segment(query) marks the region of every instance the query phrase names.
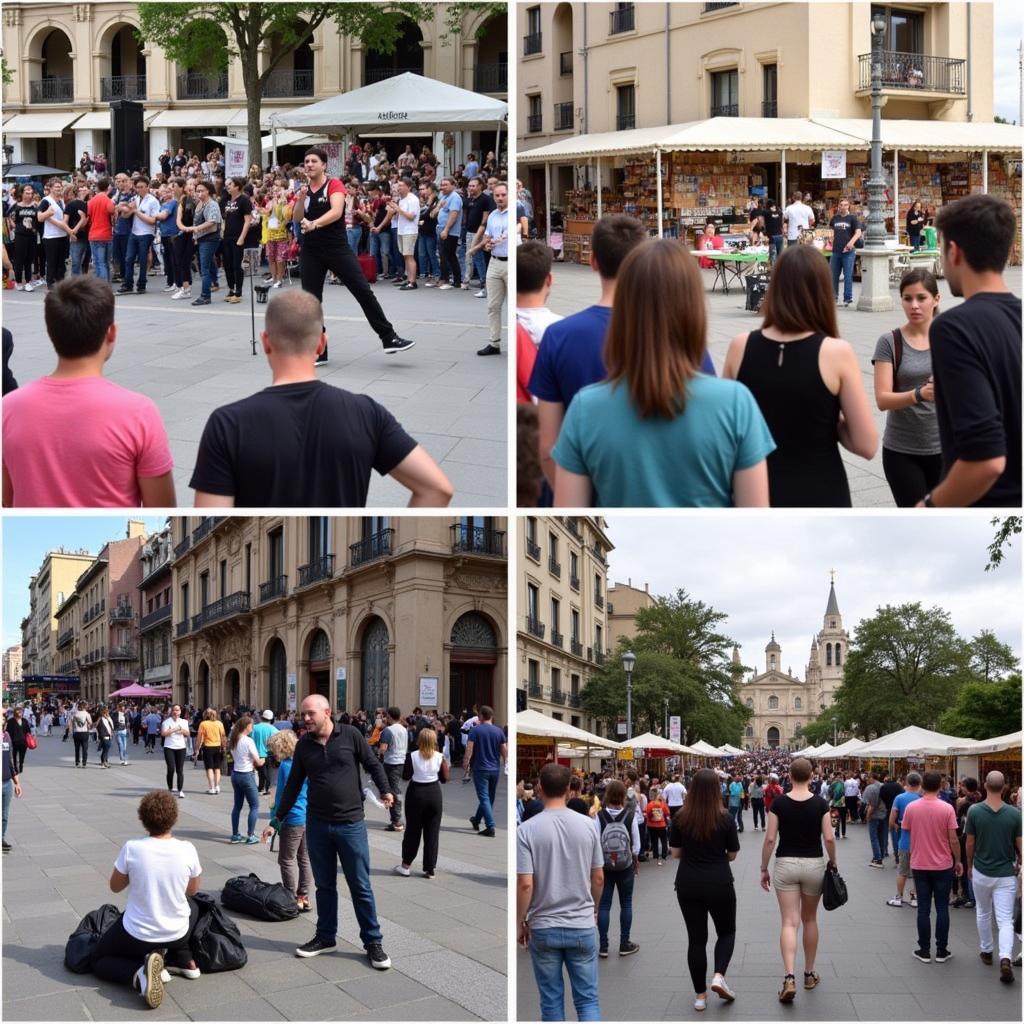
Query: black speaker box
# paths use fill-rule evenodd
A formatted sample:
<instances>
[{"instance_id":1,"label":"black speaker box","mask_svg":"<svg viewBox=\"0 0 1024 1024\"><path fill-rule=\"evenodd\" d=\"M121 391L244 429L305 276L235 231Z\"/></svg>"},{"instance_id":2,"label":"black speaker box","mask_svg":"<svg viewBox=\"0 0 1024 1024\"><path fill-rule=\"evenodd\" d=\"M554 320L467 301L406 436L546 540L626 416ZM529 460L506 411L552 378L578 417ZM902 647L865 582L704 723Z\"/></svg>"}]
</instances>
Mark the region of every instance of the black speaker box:
<instances>
[{"instance_id":1,"label":"black speaker box","mask_svg":"<svg viewBox=\"0 0 1024 1024\"><path fill-rule=\"evenodd\" d=\"M143 104L124 99L111 101L111 149L108 167L112 173L123 172L130 172L147 169L143 128Z\"/></svg>"}]
</instances>

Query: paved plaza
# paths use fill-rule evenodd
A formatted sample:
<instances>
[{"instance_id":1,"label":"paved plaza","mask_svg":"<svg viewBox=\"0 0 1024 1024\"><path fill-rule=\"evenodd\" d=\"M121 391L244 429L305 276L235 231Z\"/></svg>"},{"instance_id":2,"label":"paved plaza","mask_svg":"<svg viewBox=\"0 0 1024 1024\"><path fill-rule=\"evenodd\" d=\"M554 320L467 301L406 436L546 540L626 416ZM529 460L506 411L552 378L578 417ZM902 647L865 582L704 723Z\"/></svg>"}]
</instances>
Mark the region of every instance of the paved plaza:
<instances>
[{"instance_id":1,"label":"paved plaza","mask_svg":"<svg viewBox=\"0 0 1024 1024\"><path fill-rule=\"evenodd\" d=\"M372 879L386 950L394 962L391 971L373 971L364 955L343 878L339 878L339 949L312 959L296 959L293 948L313 937L316 911L286 922L270 923L234 915L249 956L243 969L195 980L172 978L160 1009L148 1011L136 994L90 975L74 975L63 966L64 943L83 915L107 902L124 907L125 895L111 894L107 884L116 855L124 840L142 835L136 816L137 801L149 789L165 785L162 754L145 755L142 746L129 746L130 766L101 771L94 750L87 771L73 769L73 747L55 735L28 753L22 781L24 796L13 804L7 838L15 847L3 860L3 1020L101 1020L433 1020L506 1019L507 1013L507 833L501 813L497 839L480 838L466 821L476 807L472 784L461 785L461 769L444 789L445 810L436 878L394 876L391 868L400 861L400 836L384 831L386 813L367 803ZM203 870L202 890L217 895L228 877L256 872L265 881L280 881L275 851L229 845L231 792L229 779L221 795L207 797L205 773L186 764L186 795L174 834L196 844ZM266 822L270 798L262 798L260 830ZM505 809L507 790L503 776L497 803Z\"/></svg>"},{"instance_id":2,"label":"paved plaza","mask_svg":"<svg viewBox=\"0 0 1024 1024\"><path fill-rule=\"evenodd\" d=\"M473 291L419 289L415 297L382 280L372 287L399 335L417 341L413 350L386 356L356 302L343 286L324 286L324 302L330 360L316 375L332 385L369 395L386 406L413 437L438 461L456 489L452 505L463 507L507 506L507 358L480 358L475 353L488 339L485 299L475 299ZM265 307L256 304L257 357L251 354L251 313L248 282L241 305L227 305L224 281L211 306L194 308L189 301L170 301L162 275L150 275L147 294L117 297L118 342L105 374L110 380L151 397L157 403L168 432L175 464L174 476L179 507L190 507L195 497L188 486L205 422L213 408L249 395L270 384L270 372L258 339ZM3 324L13 332L15 347L11 368L22 385L51 371L56 360L42 320L43 289L32 294L4 292ZM372 474L368 506L406 505L409 493L389 477Z\"/></svg>"},{"instance_id":3,"label":"paved plaza","mask_svg":"<svg viewBox=\"0 0 1024 1024\"><path fill-rule=\"evenodd\" d=\"M761 324L759 316L744 309L746 293L732 286L727 296L720 289L712 293L714 271L706 270L701 272L705 281L710 313L708 347L716 367L720 373L731 339L736 335L756 328ZM890 313L867 313L839 307L837 313L841 335L853 345L863 371L865 385L881 438L884 427L884 414L875 407L871 359L879 335L904 321L898 295L893 291L896 310ZM597 275L588 268L566 263L553 265L554 283L548 305L552 310L563 315L575 312L598 300L600 291ZM870 462L841 449L851 490L853 505L859 507L893 507L894 503L882 467L881 443L877 452ZM941 309L948 309L963 300L952 297L947 281L940 280ZM1007 275L1008 284L1018 296L1022 294L1021 268L1015 266ZM859 282L854 291L855 303L860 293Z\"/></svg>"},{"instance_id":4,"label":"paved plaza","mask_svg":"<svg viewBox=\"0 0 1024 1024\"><path fill-rule=\"evenodd\" d=\"M950 948L954 957L944 964L923 964L911 957L916 944L916 909L887 907L885 900L895 894L895 869L890 855L882 872L868 867L870 852L866 825L849 826L847 840L838 842L837 863L849 890L849 903L833 912L818 911L821 940L815 969L823 981L815 991L805 992L800 981L804 967L802 947L797 945L797 998L789 1006L777 1002L783 973L778 940L780 919L774 890L766 894L758 885L763 832L752 833L749 814L744 815L747 830L740 835L741 851L732 866L738 900L736 948L726 979L738 998L729 1006L711 992L706 1013L695 1011L686 960L686 932L674 893L675 861L641 863L634 893L632 940L641 946L637 955L618 957L618 897L613 905L610 932L611 957L599 962L601 1017L605 1020L694 1020L699 1019L853 1021L1019 1021L1021 1008L1020 969L1016 985L1000 984L997 967L985 967L979 959L974 910L951 909ZM539 1003L528 952L517 946L518 1020L537 1020ZM711 926L708 949L709 984L713 967L714 930ZM567 983L566 1009L570 1020L575 1019Z\"/></svg>"}]
</instances>

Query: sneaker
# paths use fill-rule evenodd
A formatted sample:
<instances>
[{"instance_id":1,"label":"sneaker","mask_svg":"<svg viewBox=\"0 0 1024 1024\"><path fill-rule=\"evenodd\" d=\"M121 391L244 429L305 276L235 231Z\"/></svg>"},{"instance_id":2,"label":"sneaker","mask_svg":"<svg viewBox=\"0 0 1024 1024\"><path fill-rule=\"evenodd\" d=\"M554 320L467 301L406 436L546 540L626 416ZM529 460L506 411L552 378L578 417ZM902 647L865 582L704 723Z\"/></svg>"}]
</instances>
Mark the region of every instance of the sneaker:
<instances>
[{"instance_id":1,"label":"sneaker","mask_svg":"<svg viewBox=\"0 0 1024 1024\"><path fill-rule=\"evenodd\" d=\"M469 821L472 828L475 832L479 832L480 828L480 824L479 819L470 816Z\"/></svg>"},{"instance_id":2,"label":"sneaker","mask_svg":"<svg viewBox=\"0 0 1024 1024\"><path fill-rule=\"evenodd\" d=\"M24 287L22 284L16 282L14 285L14 290L18 291L22 291Z\"/></svg>"},{"instance_id":3,"label":"sneaker","mask_svg":"<svg viewBox=\"0 0 1024 1024\"><path fill-rule=\"evenodd\" d=\"M897 897L891 898L886 901L888 906L897 907L903 907L903 899L899 896L895 896Z\"/></svg>"},{"instance_id":4,"label":"sneaker","mask_svg":"<svg viewBox=\"0 0 1024 1024\"><path fill-rule=\"evenodd\" d=\"M1014 974L1012 968L1011 962L1009 958L1002 958L1000 961L1000 981L1008 985L1014 981Z\"/></svg>"},{"instance_id":5,"label":"sneaker","mask_svg":"<svg viewBox=\"0 0 1024 1024\"><path fill-rule=\"evenodd\" d=\"M215 292L219 291L220 287L219 283L216 283L211 286L211 290Z\"/></svg>"},{"instance_id":6,"label":"sneaker","mask_svg":"<svg viewBox=\"0 0 1024 1024\"><path fill-rule=\"evenodd\" d=\"M499 355L501 352L500 343L489 342L489 343L479 350L477 351L477 355L480 356Z\"/></svg>"},{"instance_id":7,"label":"sneaker","mask_svg":"<svg viewBox=\"0 0 1024 1024\"><path fill-rule=\"evenodd\" d=\"M232 835L230 841L231 844L237 844L241 843L245 840L241 835L236 833L237 834Z\"/></svg>"},{"instance_id":8,"label":"sneaker","mask_svg":"<svg viewBox=\"0 0 1024 1024\"><path fill-rule=\"evenodd\" d=\"M247 845L255 845L259 843L259 837L255 834L251 834L246 838L245 843Z\"/></svg>"},{"instance_id":9,"label":"sneaker","mask_svg":"<svg viewBox=\"0 0 1024 1024\"><path fill-rule=\"evenodd\" d=\"M485 289L481 289L474 293L474 297L479 298L486 298L487 294Z\"/></svg>"},{"instance_id":10,"label":"sneaker","mask_svg":"<svg viewBox=\"0 0 1024 1024\"><path fill-rule=\"evenodd\" d=\"M884 865L882 861L874 859L870 861L868 866L879 869L883 869Z\"/></svg>"},{"instance_id":11,"label":"sneaker","mask_svg":"<svg viewBox=\"0 0 1024 1024\"><path fill-rule=\"evenodd\" d=\"M207 795L215 795L216 791L214 788L211 788L206 791Z\"/></svg>"},{"instance_id":12,"label":"sneaker","mask_svg":"<svg viewBox=\"0 0 1024 1024\"><path fill-rule=\"evenodd\" d=\"M31 282L28 283L23 286L23 290L26 292L34 292L36 285Z\"/></svg>"},{"instance_id":13,"label":"sneaker","mask_svg":"<svg viewBox=\"0 0 1024 1024\"><path fill-rule=\"evenodd\" d=\"M201 977L201 970L195 965L195 961L191 961L191 967L185 967L167 966L166 971L173 975L184 977L190 980L195 980Z\"/></svg>"},{"instance_id":14,"label":"sneaker","mask_svg":"<svg viewBox=\"0 0 1024 1024\"><path fill-rule=\"evenodd\" d=\"M454 286L447 282L446 282L439 285L438 288L440 290L452 290Z\"/></svg>"},{"instance_id":15,"label":"sneaker","mask_svg":"<svg viewBox=\"0 0 1024 1024\"><path fill-rule=\"evenodd\" d=\"M424 283L424 288L435 288L439 287L438 283L433 281L428 281Z\"/></svg>"},{"instance_id":16,"label":"sneaker","mask_svg":"<svg viewBox=\"0 0 1024 1024\"><path fill-rule=\"evenodd\" d=\"M408 350L417 343L413 340L401 338L397 335L390 340L383 343L383 349L386 354L395 354L402 351Z\"/></svg>"},{"instance_id":17,"label":"sneaker","mask_svg":"<svg viewBox=\"0 0 1024 1024\"><path fill-rule=\"evenodd\" d=\"M186 285L183 290L182 298L191 298L192 294L191 287Z\"/></svg>"},{"instance_id":18,"label":"sneaker","mask_svg":"<svg viewBox=\"0 0 1024 1024\"><path fill-rule=\"evenodd\" d=\"M922 963L930 963L931 961L930 951L923 949L915 949L912 955Z\"/></svg>"},{"instance_id":19,"label":"sneaker","mask_svg":"<svg viewBox=\"0 0 1024 1024\"><path fill-rule=\"evenodd\" d=\"M273 282L268 286L273 289L277 289L281 287L283 283L281 279Z\"/></svg>"},{"instance_id":20,"label":"sneaker","mask_svg":"<svg viewBox=\"0 0 1024 1024\"><path fill-rule=\"evenodd\" d=\"M184 799L185 795L183 790L179 790L177 795L179 799Z\"/></svg>"},{"instance_id":21,"label":"sneaker","mask_svg":"<svg viewBox=\"0 0 1024 1024\"><path fill-rule=\"evenodd\" d=\"M848 301L844 301L843 305L846 309L850 308L853 304L852 300Z\"/></svg>"},{"instance_id":22,"label":"sneaker","mask_svg":"<svg viewBox=\"0 0 1024 1024\"><path fill-rule=\"evenodd\" d=\"M409 877L411 873L410 869L401 863L393 868L393 872L398 875L405 877Z\"/></svg>"},{"instance_id":23,"label":"sneaker","mask_svg":"<svg viewBox=\"0 0 1024 1024\"><path fill-rule=\"evenodd\" d=\"M3 853L7 853L12 849L12 845L5 840L2 840L2 849Z\"/></svg>"},{"instance_id":24,"label":"sneaker","mask_svg":"<svg viewBox=\"0 0 1024 1024\"><path fill-rule=\"evenodd\" d=\"M407 281L401 285L399 289L404 291L411 290L418 290L418 284Z\"/></svg>"},{"instance_id":25,"label":"sneaker","mask_svg":"<svg viewBox=\"0 0 1024 1024\"><path fill-rule=\"evenodd\" d=\"M369 943L365 948L368 958L372 967L379 970L388 970L391 966L391 960L385 952L380 942Z\"/></svg>"},{"instance_id":26,"label":"sneaker","mask_svg":"<svg viewBox=\"0 0 1024 1024\"><path fill-rule=\"evenodd\" d=\"M221 787L218 785L214 787L214 789L215 793L219 795L221 791Z\"/></svg>"},{"instance_id":27,"label":"sneaker","mask_svg":"<svg viewBox=\"0 0 1024 1024\"><path fill-rule=\"evenodd\" d=\"M599 949L599 954L598 954L600 958L608 958L609 954L609 950L608 946L601 946Z\"/></svg>"},{"instance_id":28,"label":"sneaker","mask_svg":"<svg viewBox=\"0 0 1024 1024\"><path fill-rule=\"evenodd\" d=\"M159 952L150 952L145 957L143 966L139 968L133 979L133 986L151 1008L156 1008L161 1005L163 998L163 984L162 980L163 958Z\"/></svg>"},{"instance_id":29,"label":"sneaker","mask_svg":"<svg viewBox=\"0 0 1024 1024\"><path fill-rule=\"evenodd\" d=\"M694 1005L694 1009L697 1011L705 1011L707 1007L707 999L703 996L699 996L695 998Z\"/></svg>"},{"instance_id":30,"label":"sneaker","mask_svg":"<svg viewBox=\"0 0 1024 1024\"><path fill-rule=\"evenodd\" d=\"M967 899L963 904L963 909L971 910L976 908L976 902L971 899Z\"/></svg>"},{"instance_id":31,"label":"sneaker","mask_svg":"<svg viewBox=\"0 0 1024 1024\"><path fill-rule=\"evenodd\" d=\"M424 878L433 879L436 873L432 870L426 870L422 873Z\"/></svg>"},{"instance_id":32,"label":"sneaker","mask_svg":"<svg viewBox=\"0 0 1024 1024\"><path fill-rule=\"evenodd\" d=\"M486 828L477 834L483 837L490 837L492 838L496 836L496 832L494 828Z\"/></svg>"},{"instance_id":33,"label":"sneaker","mask_svg":"<svg viewBox=\"0 0 1024 1024\"><path fill-rule=\"evenodd\" d=\"M231 295L227 297L226 301L230 303L237 304L241 302L241 295Z\"/></svg>"},{"instance_id":34,"label":"sneaker","mask_svg":"<svg viewBox=\"0 0 1024 1024\"><path fill-rule=\"evenodd\" d=\"M783 1003L789 1003L794 1000L796 992L795 977L792 975L785 975L782 988L779 993L779 1001Z\"/></svg>"},{"instance_id":35,"label":"sneaker","mask_svg":"<svg viewBox=\"0 0 1024 1024\"><path fill-rule=\"evenodd\" d=\"M953 954L946 948L942 947L938 947L934 958L937 963L943 963L949 960Z\"/></svg>"},{"instance_id":36,"label":"sneaker","mask_svg":"<svg viewBox=\"0 0 1024 1024\"><path fill-rule=\"evenodd\" d=\"M171 285L164 288L161 292L167 293L171 293L177 291L178 289L176 285Z\"/></svg>"},{"instance_id":37,"label":"sneaker","mask_svg":"<svg viewBox=\"0 0 1024 1024\"><path fill-rule=\"evenodd\" d=\"M994 961L993 952L991 951L980 951L979 956L983 963L987 965L992 965Z\"/></svg>"},{"instance_id":38,"label":"sneaker","mask_svg":"<svg viewBox=\"0 0 1024 1024\"><path fill-rule=\"evenodd\" d=\"M620 943L619 952L619 956L622 957L631 955L639 951L639 944L629 941L631 942Z\"/></svg>"},{"instance_id":39,"label":"sneaker","mask_svg":"<svg viewBox=\"0 0 1024 1024\"><path fill-rule=\"evenodd\" d=\"M312 940L295 949L296 956L305 958L314 957L322 953L334 950L336 949L336 942L328 942L322 939L318 936L314 936Z\"/></svg>"},{"instance_id":40,"label":"sneaker","mask_svg":"<svg viewBox=\"0 0 1024 1024\"><path fill-rule=\"evenodd\" d=\"M127 288L123 287L117 290L116 294L121 295L132 294L132 288Z\"/></svg>"},{"instance_id":41,"label":"sneaker","mask_svg":"<svg viewBox=\"0 0 1024 1024\"><path fill-rule=\"evenodd\" d=\"M912 895L909 899L908 904L911 908L916 908L918 905L918 901L916 895Z\"/></svg>"},{"instance_id":42,"label":"sneaker","mask_svg":"<svg viewBox=\"0 0 1024 1024\"><path fill-rule=\"evenodd\" d=\"M191 304L194 306L210 305L212 302L211 298L201 296L197 299L193 300Z\"/></svg>"},{"instance_id":43,"label":"sneaker","mask_svg":"<svg viewBox=\"0 0 1024 1024\"><path fill-rule=\"evenodd\" d=\"M723 999L729 1002L735 1001L735 994L727 985L723 975L716 973L713 978L711 989Z\"/></svg>"}]
</instances>

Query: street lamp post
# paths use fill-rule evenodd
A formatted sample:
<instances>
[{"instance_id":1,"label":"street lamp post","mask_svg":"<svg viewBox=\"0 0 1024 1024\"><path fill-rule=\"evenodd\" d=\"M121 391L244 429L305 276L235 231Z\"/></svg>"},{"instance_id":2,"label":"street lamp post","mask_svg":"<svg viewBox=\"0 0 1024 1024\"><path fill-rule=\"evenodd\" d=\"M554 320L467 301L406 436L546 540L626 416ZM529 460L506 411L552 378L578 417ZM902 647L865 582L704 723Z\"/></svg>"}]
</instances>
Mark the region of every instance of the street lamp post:
<instances>
[{"instance_id":1,"label":"street lamp post","mask_svg":"<svg viewBox=\"0 0 1024 1024\"><path fill-rule=\"evenodd\" d=\"M667 739L669 736L669 700L667 696L663 699L664 707L664 734Z\"/></svg>"},{"instance_id":2,"label":"street lamp post","mask_svg":"<svg viewBox=\"0 0 1024 1024\"><path fill-rule=\"evenodd\" d=\"M622 657L622 664L626 677L627 711L627 738L632 738L633 733L632 728L632 675L636 662L636 656L631 650L627 650Z\"/></svg>"},{"instance_id":3,"label":"street lamp post","mask_svg":"<svg viewBox=\"0 0 1024 1024\"><path fill-rule=\"evenodd\" d=\"M833 715L831 719L833 727L833 746L838 746L837 739L837 717Z\"/></svg>"},{"instance_id":4,"label":"street lamp post","mask_svg":"<svg viewBox=\"0 0 1024 1024\"><path fill-rule=\"evenodd\" d=\"M874 312L894 310L894 305L889 285L889 253L884 245L886 238L884 210L883 211L885 183L882 168L881 113L881 82L886 23L884 15L876 11L871 17L871 85L872 129L870 173L867 183L869 201L864 235L865 245L861 251L862 289L857 305L858 310Z\"/></svg>"}]
</instances>

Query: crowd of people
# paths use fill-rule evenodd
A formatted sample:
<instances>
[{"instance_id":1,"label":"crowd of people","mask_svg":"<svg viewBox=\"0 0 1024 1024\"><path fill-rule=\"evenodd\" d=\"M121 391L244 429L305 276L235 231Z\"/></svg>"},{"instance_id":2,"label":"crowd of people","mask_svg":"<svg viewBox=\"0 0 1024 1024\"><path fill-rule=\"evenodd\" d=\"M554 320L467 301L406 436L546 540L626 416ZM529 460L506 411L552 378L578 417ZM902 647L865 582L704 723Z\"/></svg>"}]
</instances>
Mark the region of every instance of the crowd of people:
<instances>
[{"instance_id":1,"label":"crowd of people","mask_svg":"<svg viewBox=\"0 0 1024 1024\"><path fill-rule=\"evenodd\" d=\"M652 240L638 220L622 214L604 216L593 227L590 262L601 283L598 303L563 319L547 308L553 284L550 250L540 242L527 242L517 249L518 491L520 505L849 507L852 499L841 449L867 460L876 456L879 438L856 352L840 334L836 314L839 271L847 274L861 227L842 202L831 222L846 254L833 252L833 273L814 246L797 244L802 229L791 204L778 220L797 230L774 261L759 328L733 337L722 365L716 368L708 355L709 328L704 284L697 261L679 240ZM936 215L944 272L953 294L967 300L940 315L938 284L929 271L914 269L903 275L899 288L905 322L881 335L873 356L875 404L886 414L882 465L895 502L902 506L1019 506L1021 501L1021 303L1002 277L1018 230L1010 206L989 195L973 195L943 206Z\"/></svg>"}]
</instances>

